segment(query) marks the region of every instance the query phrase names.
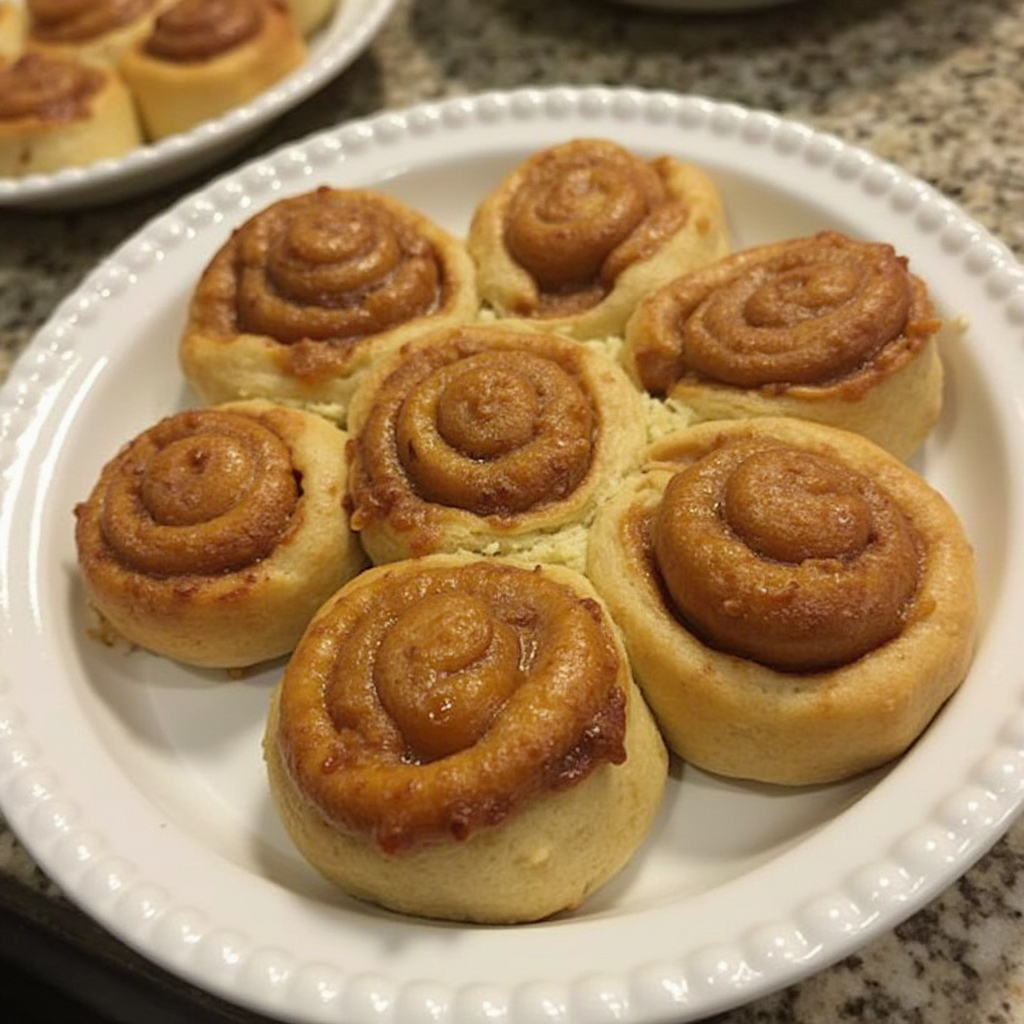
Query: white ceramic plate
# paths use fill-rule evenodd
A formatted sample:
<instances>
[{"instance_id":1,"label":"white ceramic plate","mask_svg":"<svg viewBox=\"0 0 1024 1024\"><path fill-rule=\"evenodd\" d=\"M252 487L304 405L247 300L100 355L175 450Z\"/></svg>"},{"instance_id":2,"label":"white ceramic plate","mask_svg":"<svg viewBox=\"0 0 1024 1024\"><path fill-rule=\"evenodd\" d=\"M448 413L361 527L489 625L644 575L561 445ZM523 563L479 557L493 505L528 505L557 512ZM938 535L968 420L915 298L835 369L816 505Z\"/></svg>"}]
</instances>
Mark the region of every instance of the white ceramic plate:
<instances>
[{"instance_id":1,"label":"white ceramic plate","mask_svg":"<svg viewBox=\"0 0 1024 1024\"><path fill-rule=\"evenodd\" d=\"M1024 738L1018 634L1024 618L1024 424L1024 274L1004 247L927 186L860 150L775 116L691 97L594 88L527 91L459 99L349 124L263 159L184 200L112 254L59 309L14 368L0 394L1 548L0 807L40 865L97 920L154 961L223 997L289 1021L406 1024L681 1022L738 1004L824 967L910 914L966 870L1003 832L1021 803ZM233 227L272 200L322 184L381 187L462 233L475 201L531 150L581 135L609 136L646 155L668 152L700 163L718 179L738 247L830 228L892 241L930 283L943 309L970 321L965 341L948 351L949 391L943 419L920 460L921 471L954 503L977 547L982 597L981 642L970 678L911 753L888 771L839 785L796 792L728 782L677 768L653 836L625 873L577 913L528 927L494 928L434 924L374 911L331 891L294 852L277 820L265 786L259 743L267 697L280 667L232 683L149 656L106 649L88 637L73 548L72 511L120 443L191 400L176 365L177 336L196 275Z\"/></svg>"},{"instance_id":2,"label":"white ceramic plate","mask_svg":"<svg viewBox=\"0 0 1024 1024\"><path fill-rule=\"evenodd\" d=\"M394 6L396 0L340 0L333 19L310 40L309 57L303 66L249 103L193 129L138 148L123 157L102 161L83 168L69 168L55 173L17 178L0 177L0 205L53 209L72 208L114 200L120 200L152 190L206 167L249 140L270 122L317 91L351 64L369 44Z\"/></svg>"}]
</instances>

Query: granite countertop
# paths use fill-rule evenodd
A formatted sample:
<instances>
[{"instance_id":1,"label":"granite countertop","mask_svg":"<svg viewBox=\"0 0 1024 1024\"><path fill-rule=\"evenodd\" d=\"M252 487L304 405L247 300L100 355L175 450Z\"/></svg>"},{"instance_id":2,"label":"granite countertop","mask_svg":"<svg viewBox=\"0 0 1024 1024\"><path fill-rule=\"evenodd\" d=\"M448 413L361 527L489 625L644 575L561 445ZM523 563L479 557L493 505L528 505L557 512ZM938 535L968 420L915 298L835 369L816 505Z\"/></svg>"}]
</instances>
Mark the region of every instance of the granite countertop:
<instances>
[{"instance_id":1,"label":"granite countertop","mask_svg":"<svg viewBox=\"0 0 1024 1024\"><path fill-rule=\"evenodd\" d=\"M1024 258L1024 4L1010 0L809 0L768 10L725 16L698 16L645 10L599 0L401 0L376 40L349 70L226 163L156 194L116 205L65 213L0 211L0 376L59 302L92 266L146 221L211 175L287 141L343 120L425 100L526 85L609 84L692 92L778 112L864 146L933 184ZM1003 1024L1024 1019L1024 823L1019 823L966 875L913 917L830 969L717 1019L723 1024L828 1024L849 1021ZM102 1009L107 1020L259 1020L178 983L118 944L68 903L0 820L0 951L6 964L25 963L37 945L61 938L60 969L86 1003ZM134 1014L152 992L164 996L163 1016ZM92 1020L79 1006L76 1020Z\"/></svg>"}]
</instances>

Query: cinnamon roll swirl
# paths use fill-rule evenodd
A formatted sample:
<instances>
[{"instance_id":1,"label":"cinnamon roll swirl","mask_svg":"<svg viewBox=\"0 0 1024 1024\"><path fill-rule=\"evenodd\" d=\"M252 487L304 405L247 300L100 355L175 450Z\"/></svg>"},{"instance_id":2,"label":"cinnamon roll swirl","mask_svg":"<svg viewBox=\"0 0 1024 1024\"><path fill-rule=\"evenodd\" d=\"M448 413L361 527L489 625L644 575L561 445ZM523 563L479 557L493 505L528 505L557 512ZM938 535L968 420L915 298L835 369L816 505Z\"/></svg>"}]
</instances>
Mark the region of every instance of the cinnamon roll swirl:
<instances>
[{"instance_id":1,"label":"cinnamon roll swirl","mask_svg":"<svg viewBox=\"0 0 1024 1024\"><path fill-rule=\"evenodd\" d=\"M27 22L27 46L33 50L56 56L71 57L110 68L115 68L124 52L149 31L157 14L174 0L26 0Z\"/></svg>"},{"instance_id":2,"label":"cinnamon roll swirl","mask_svg":"<svg viewBox=\"0 0 1024 1024\"><path fill-rule=\"evenodd\" d=\"M701 169L666 156L648 161L605 139L578 139L534 153L514 170L476 207L467 242L477 265L481 298L499 317L527 319L581 339L619 335L640 297L671 277L719 258L728 251L724 213L715 184Z\"/></svg>"},{"instance_id":3,"label":"cinnamon roll swirl","mask_svg":"<svg viewBox=\"0 0 1024 1024\"><path fill-rule=\"evenodd\" d=\"M88 599L105 624L131 643L187 664L208 667L240 668L289 653L320 604L366 564L345 512L346 435L329 422L312 414L256 400L172 414L131 440L107 463L87 500L75 507L77 556Z\"/></svg>"},{"instance_id":4,"label":"cinnamon roll swirl","mask_svg":"<svg viewBox=\"0 0 1024 1024\"><path fill-rule=\"evenodd\" d=\"M528 568L493 559L437 555L367 570L327 602L307 629L274 693L263 743L271 791L287 831L308 863L351 895L406 913L445 919L500 923L535 920L577 906L632 858L651 827L667 778L667 755L657 728L633 682L619 638L585 577L560 567Z\"/></svg>"},{"instance_id":5,"label":"cinnamon roll swirl","mask_svg":"<svg viewBox=\"0 0 1024 1024\"><path fill-rule=\"evenodd\" d=\"M121 156L142 142L140 129L130 95L118 75L106 69L89 66L72 59L27 53L13 63L0 68L0 176L17 177L40 173L51 173L67 167L88 165L99 160Z\"/></svg>"},{"instance_id":6,"label":"cinnamon roll swirl","mask_svg":"<svg viewBox=\"0 0 1024 1024\"><path fill-rule=\"evenodd\" d=\"M789 417L699 424L654 444L642 475L600 511L591 533L588 572L622 629L637 678L672 750L699 767L725 775L790 785L831 782L883 764L906 750L961 683L972 657L976 612L973 554L958 518L943 497L906 465L861 435Z\"/></svg>"},{"instance_id":7,"label":"cinnamon roll swirl","mask_svg":"<svg viewBox=\"0 0 1024 1024\"><path fill-rule=\"evenodd\" d=\"M612 358L597 348L558 336L486 324L439 329L412 340L373 370L354 397L349 418L353 454L350 481L353 524L372 559L379 563L440 551L469 551L566 564L583 570L587 527L601 501L616 489L624 475L634 467L647 440L644 400Z\"/></svg>"},{"instance_id":8,"label":"cinnamon roll swirl","mask_svg":"<svg viewBox=\"0 0 1024 1024\"><path fill-rule=\"evenodd\" d=\"M343 423L355 385L379 357L400 346L412 330L475 318L477 302L472 266L462 243L426 217L381 192L324 188L278 201L243 223L214 257L198 281L179 352L184 373L199 396L208 403L257 396L307 407Z\"/></svg>"},{"instance_id":9,"label":"cinnamon roll swirl","mask_svg":"<svg viewBox=\"0 0 1024 1024\"><path fill-rule=\"evenodd\" d=\"M908 270L908 262L887 244L855 240L833 231L744 250L663 286L641 303L627 325L624 358L633 377L652 394L669 395L692 409L697 420L790 414L863 434L904 459L922 443L939 417L942 399L942 369L937 338L942 324L932 305L925 283Z\"/></svg>"},{"instance_id":10,"label":"cinnamon roll swirl","mask_svg":"<svg viewBox=\"0 0 1024 1024\"><path fill-rule=\"evenodd\" d=\"M303 64L307 55L306 43L292 18L285 0L178 0L157 17L151 29L122 56L119 68L134 93L147 135L156 140L186 130L244 104Z\"/></svg>"}]
</instances>

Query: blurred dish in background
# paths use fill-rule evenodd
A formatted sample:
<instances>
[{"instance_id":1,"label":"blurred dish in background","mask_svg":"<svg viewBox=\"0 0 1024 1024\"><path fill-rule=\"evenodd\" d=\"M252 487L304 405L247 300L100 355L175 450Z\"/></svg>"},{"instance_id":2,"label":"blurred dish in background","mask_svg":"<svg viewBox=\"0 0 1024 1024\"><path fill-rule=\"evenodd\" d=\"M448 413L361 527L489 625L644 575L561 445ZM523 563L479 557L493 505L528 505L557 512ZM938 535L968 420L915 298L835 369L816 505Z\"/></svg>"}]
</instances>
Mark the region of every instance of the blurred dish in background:
<instances>
[{"instance_id":1,"label":"blurred dish in background","mask_svg":"<svg viewBox=\"0 0 1024 1024\"><path fill-rule=\"evenodd\" d=\"M308 59L299 68L246 103L190 129L135 148L128 153L82 166L18 177L0 176L0 207L75 208L129 198L156 189L210 165L241 146L277 118L327 84L354 61L370 43L394 7L397 0L346 0L337 4L334 15L310 38ZM21 12L22 4L16 3L3 8Z\"/></svg>"},{"instance_id":2,"label":"blurred dish in background","mask_svg":"<svg viewBox=\"0 0 1024 1024\"><path fill-rule=\"evenodd\" d=\"M791 4L801 2L801 0L612 0L614 2L631 6L644 7L655 9L705 13L731 13Z\"/></svg>"}]
</instances>

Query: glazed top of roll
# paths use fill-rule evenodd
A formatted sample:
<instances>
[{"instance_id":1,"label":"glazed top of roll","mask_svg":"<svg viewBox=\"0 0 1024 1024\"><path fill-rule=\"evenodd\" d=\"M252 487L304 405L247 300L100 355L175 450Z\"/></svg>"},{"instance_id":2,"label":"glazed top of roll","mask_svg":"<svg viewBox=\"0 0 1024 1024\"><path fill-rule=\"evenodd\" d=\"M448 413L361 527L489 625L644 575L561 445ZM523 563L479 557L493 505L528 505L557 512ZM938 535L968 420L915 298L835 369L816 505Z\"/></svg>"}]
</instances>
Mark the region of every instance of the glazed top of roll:
<instances>
[{"instance_id":1,"label":"glazed top of roll","mask_svg":"<svg viewBox=\"0 0 1024 1024\"><path fill-rule=\"evenodd\" d=\"M205 408L173 414L139 434L106 464L87 502L76 507L80 563L88 570L133 577L141 600L143 581L191 580L194 587L202 577L225 578L228 574L242 572L265 559L297 525L301 500L301 475L297 472L286 440L277 432L272 416L227 409ZM187 597L189 583L181 583L182 597Z\"/></svg>"},{"instance_id":2,"label":"glazed top of roll","mask_svg":"<svg viewBox=\"0 0 1024 1024\"><path fill-rule=\"evenodd\" d=\"M685 225L691 211L670 183L673 161L666 157L647 162L612 141L600 139L576 139L533 154L504 181L497 192L478 209L477 218L489 204L498 204L503 225L503 244L512 262L527 273L535 288L520 300L521 308L506 311L518 316L561 317L579 313L596 305L608 294L623 271L658 250L672 234Z\"/></svg>"},{"instance_id":3,"label":"glazed top of roll","mask_svg":"<svg viewBox=\"0 0 1024 1024\"><path fill-rule=\"evenodd\" d=\"M488 325L459 327L432 332L403 349L390 373L374 388L370 399L352 415L362 421L354 430L358 471L353 477L354 524L357 528L376 517L395 516L410 533L422 533L425 547L431 546L429 504L464 510L480 517L496 517L509 526L522 516L561 501L588 478L599 433L604 427L596 393L601 377L591 369L598 356L581 344L554 336L510 330Z\"/></svg>"},{"instance_id":4,"label":"glazed top of roll","mask_svg":"<svg viewBox=\"0 0 1024 1024\"><path fill-rule=\"evenodd\" d=\"M27 0L30 34L42 43L71 44L87 42L128 25L151 12L156 7L156 0Z\"/></svg>"},{"instance_id":5,"label":"glazed top of roll","mask_svg":"<svg viewBox=\"0 0 1024 1024\"><path fill-rule=\"evenodd\" d=\"M838 386L853 398L875 380L905 365L940 328L924 283L908 271L907 261L888 244L854 240L834 231L747 249L670 282L641 302L627 325L627 351L642 385L653 394L667 394L679 380L706 381L743 389L783 390L805 386Z\"/></svg>"},{"instance_id":6,"label":"glazed top of roll","mask_svg":"<svg viewBox=\"0 0 1024 1024\"><path fill-rule=\"evenodd\" d=\"M74 60L27 52L11 65L0 67L0 128L6 123L33 121L44 125L69 122L88 117L94 100L107 83L107 75L99 69L88 67Z\"/></svg>"},{"instance_id":7,"label":"glazed top of roll","mask_svg":"<svg viewBox=\"0 0 1024 1024\"><path fill-rule=\"evenodd\" d=\"M290 356L291 372L308 380L332 376L348 361L347 349L363 338L378 335L416 319L451 312L462 304L472 283L449 249L459 243L426 217L378 191L323 188L281 200L260 211L238 228L209 264L198 283L190 312L190 328L227 341L245 333L294 350Z\"/></svg>"},{"instance_id":8,"label":"glazed top of roll","mask_svg":"<svg viewBox=\"0 0 1024 1024\"><path fill-rule=\"evenodd\" d=\"M768 435L729 439L673 473L652 520L639 525L650 531L655 568L675 614L710 647L786 672L817 672L851 662L898 635L912 606L921 576L922 545L901 505L874 476L832 453L811 450Z\"/></svg>"},{"instance_id":9,"label":"glazed top of roll","mask_svg":"<svg viewBox=\"0 0 1024 1024\"><path fill-rule=\"evenodd\" d=\"M536 795L572 787L604 764L624 761L627 668L600 604L562 576L487 559L433 557L367 570L322 609L292 656L280 686L279 748L296 786L337 828L372 838L384 852L399 853L439 839L463 840L480 829L497 825Z\"/></svg>"},{"instance_id":10,"label":"glazed top of roll","mask_svg":"<svg viewBox=\"0 0 1024 1024\"><path fill-rule=\"evenodd\" d=\"M202 61L229 51L258 36L266 20L268 9L284 14L286 6L279 0L180 0L158 16L143 48L147 55L162 60L177 63L188 63Z\"/></svg>"}]
</instances>

